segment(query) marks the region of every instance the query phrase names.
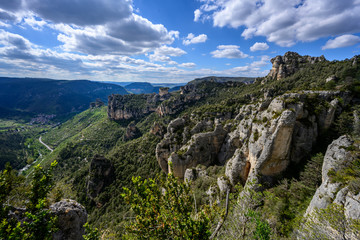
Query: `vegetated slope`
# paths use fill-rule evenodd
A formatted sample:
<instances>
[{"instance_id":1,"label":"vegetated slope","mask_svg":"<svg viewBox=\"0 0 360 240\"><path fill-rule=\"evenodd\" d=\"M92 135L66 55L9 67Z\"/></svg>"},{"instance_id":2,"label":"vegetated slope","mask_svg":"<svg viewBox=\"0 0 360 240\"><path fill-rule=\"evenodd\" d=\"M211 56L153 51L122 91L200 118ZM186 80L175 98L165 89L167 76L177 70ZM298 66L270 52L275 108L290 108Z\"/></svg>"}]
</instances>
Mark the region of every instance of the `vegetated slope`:
<instances>
[{"instance_id":1,"label":"vegetated slope","mask_svg":"<svg viewBox=\"0 0 360 240\"><path fill-rule=\"evenodd\" d=\"M63 124L47 132L43 137L43 141L49 145L56 147L53 153L49 154L41 164L47 166L55 159L59 162L55 172L56 179L58 180L56 189L55 191L62 190L64 198L74 198L86 206L90 214L89 219L98 226L104 224L120 233L124 229L118 224L128 211L128 206L124 205L123 200L120 196L123 187L131 187L131 180L132 176L141 176L145 178L154 177L161 171L157 163L154 149L161 138L155 134L151 134L149 131L155 121L159 121L159 117L154 113L136 121L136 126L140 132L140 136L134 139L128 139L125 137L130 121L112 121L108 118L106 107L89 109L75 116ZM101 155L109 159L115 170L111 183L94 198L90 198L89 193L89 178L92 173L89 169L95 155ZM92 179L95 184L102 180L101 179ZM160 121L168 121L167 117Z\"/></svg>"},{"instance_id":2,"label":"vegetated slope","mask_svg":"<svg viewBox=\"0 0 360 240\"><path fill-rule=\"evenodd\" d=\"M0 77L0 104L4 110L7 110L7 113L2 115L10 116L13 114L17 114L15 110L33 114L41 113L63 115L76 112L81 112L88 108L89 104L98 98L107 103L107 96L114 93L121 94L127 94L126 90L120 86L84 80L76 80L72 81L45 79L25 78L10 78Z\"/></svg>"},{"instance_id":3,"label":"vegetated slope","mask_svg":"<svg viewBox=\"0 0 360 240\"><path fill-rule=\"evenodd\" d=\"M125 86L124 88L128 91L135 94L152 93L158 93L159 91L159 87L155 87L151 84L147 82L135 82Z\"/></svg>"},{"instance_id":4,"label":"vegetated slope","mask_svg":"<svg viewBox=\"0 0 360 240\"><path fill-rule=\"evenodd\" d=\"M208 76L210 77L197 78L189 82L190 83L195 83L193 84L199 83L204 81L211 82L221 83L230 82L237 82L250 83L254 82L255 78L249 77L224 77L212 76Z\"/></svg>"},{"instance_id":5,"label":"vegetated slope","mask_svg":"<svg viewBox=\"0 0 360 240\"><path fill-rule=\"evenodd\" d=\"M241 119L235 117L240 113L249 111L248 116L254 115L266 100L273 101L277 98L286 103L284 111L271 113L273 118L252 119L251 123L260 127L257 135L255 130L249 139L244 139L244 145L252 144L265 137L258 134L262 131L261 126L280 118L281 114L292 114L291 104L301 104L296 98L282 99L281 95L287 92L298 92L304 90L312 90L313 95L307 103L306 110L315 116L331 106L326 101L317 103L316 90L328 90L331 96L333 91L347 92L352 99L349 105L338 96L339 107L327 132L321 132L320 141L298 165L290 165L286 172L271 181L268 187L267 193L253 193L262 200L254 206L264 206L256 209L256 220L248 218L244 239L253 237L255 222L268 223L277 237L289 238L306 208L320 182L319 178L322 161L327 145L341 134L350 134L354 132L354 113L359 110L360 77L359 62L357 57L350 60L328 62L324 60L288 65L286 70L297 69L289 75L278 78L267 77L258 79L252 84L229 82L203 81L188 84L178 93L172 94L170 98L162 102L153 113L141 116L142 118L113 121L109 120L104 112L102 117L86 127L60 144L50 156L48 160L55 158L59 160L58 176L60 185L70 185L77 195L78 200L87 205L92 223L104 230L119 237L124 230L123 225L129 221L131 214L120 196L121 190L124 186L131 188L130 177L139 175L143 177L154 176L160 169L155 154L157 144L168 137L173 152L184 157L189 146L196 145L199 136L213 137L214 133L226 131L228 136L241 125ZM212 163L192 169L194 186L198 204L204 204L216 200L216 193L223 191L216 185L227 187L230 180L225 174L224 163L215 157ZM87 194L89 184L88 179L94 175L89 169L92 156L97 153L110 160L115 172L112 182L100 191L96 197L90 198ZM238 194L235 190L231 204L230 219L226 223L220 238L238 238L244 229L239 224L242 209L235 204ZM126 141L123 137L131 120L142 133L140 137ZM163 139L164 130L160 130L162 126L167 126L168 136ZM54 133L54 142L61 138L61 131ZM102 183L101 176L95 174L97 178L91 182ZM216 130L215 126L221 124L225 131ZM301 58L297 54L289 53L288 57ZM176 120L169 125L170 120L180 117L184 120ZM92 141L85 141L81 139L90 139L91 135L95 137ZM108 137L114 135L109 142L103 141ZM154 129L159 129L160 135L154 134ZM311 124L304 118L303 125ZM154 122L158 122L159 127L152 127ZM201 153L201 141L198 149ZM148 108L145 103L144 110ZM68 126L73 126L69 121ZM266 112L266 108L260 111Z\"/></svg>"}]
</instances>

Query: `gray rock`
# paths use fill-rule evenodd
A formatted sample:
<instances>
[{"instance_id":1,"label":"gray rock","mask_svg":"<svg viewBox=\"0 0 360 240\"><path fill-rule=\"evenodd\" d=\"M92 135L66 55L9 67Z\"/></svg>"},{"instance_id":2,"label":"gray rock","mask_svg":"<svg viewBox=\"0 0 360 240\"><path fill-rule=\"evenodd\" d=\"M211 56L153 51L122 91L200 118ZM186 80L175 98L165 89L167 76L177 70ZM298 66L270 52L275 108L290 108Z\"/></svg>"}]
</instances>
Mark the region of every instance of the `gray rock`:
<instances>
[{"instance_id":1,"label":"gray rock","mask_svg":"<svg viewBox=\"0 0 360 240\"><path fill-rule=\"evenodd\" d=\"M67 199L68 200L63 200L54 204L50 206L50 210L58 217L58 226L59 230L53 234L53 240L76 240L83 239L82 235L86 234L83 226L87 221L87 213L84 207L75 201Z\"/></svg>"},{"instance_id":2,"label":"gray rock","mask_svg":"<svg viewBox=\"0 0 360 240\"><path fill-rule=\"evenodd\" d=\"M310 203L306 211L306 214L310 214L315 208L326 208L330 203L334 202L338 204L345 204L348 192L347 188L342 188L342 185L339 183L331 183L328 174L329 170L337 171L340 165L346 161L351 161L352 159L351 153L345 149L352 144L352 140L346 136L342 136L334 141L328 146L325 156L322 168L322 183L317 190ZM358 203L358 210L360 213L360 203Z\"/></svg>"},{"instance_id":3,"label":"gray rock","mask_svg":"<svg viewBox=\"0 0 360 240\"><path fill-rule=\"evenodd\" d=\"M217 159L217 156L220 150L224 140L227 133L223 128L222 125L217 125L214 131L211 132L195 134L188 143L181 148L177 152L173 152L170 156L168 160L172 162L173 166L173 172L176 177L183 179L186 169L194 167L200 164L205 166L209 166L215 163Z\"/></svg>"}]
</instances>

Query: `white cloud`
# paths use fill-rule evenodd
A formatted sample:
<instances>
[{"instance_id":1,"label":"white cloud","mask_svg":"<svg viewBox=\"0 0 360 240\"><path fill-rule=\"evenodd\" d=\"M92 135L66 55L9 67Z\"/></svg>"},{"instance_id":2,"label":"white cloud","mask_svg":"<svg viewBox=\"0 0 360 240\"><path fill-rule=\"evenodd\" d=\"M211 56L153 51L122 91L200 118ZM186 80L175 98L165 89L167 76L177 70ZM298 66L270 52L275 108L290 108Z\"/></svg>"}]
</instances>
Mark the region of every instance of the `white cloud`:
<instances>
[{"instance_id":1,"label":"white cloud","mask_svg":"<svg viewBox=\"0 0 360 240\"><path fill-rule=\"evenodd\" d=\"M197 65L195 63L189 62L187 63L185 63L179 64L180 67L191 68L195 67Z\"/></svg>"},{"instance_id":2,"label":"white cloud","mask_svg":"<svg viewBox=\"0 0 360 240\"><path fill-rule=\"evenodd\" d=\"M197 22L199 21L202 13L199 9L196 9L194 12L194 21Z\"/></svg>"},{"instance_id":3,"label":"white cloud","mask_svg":"<svg viewBox=\"0 0 360 240\"><path fill-rule=\"evenodd\" d=\"M356 0L291 0L287 1L269 0L254 1L250 0L205 0L200 8L216 9L207 13L203 13L201 19L209 18L213 20L213 26L222 27L228 26L233 28L246 27L241 36L247 39L256 36L265 36L269 42L274 42L281 46L292 46L298 41L313 41L323 37L346 34L356 33L360 32L360 1Z\"/></svg>"},{"instance_id":4,"label":"white cloud","mask_svg":"<svg viewBox=\"0 0 360 240\"><path fill-rule=\"evenodd\" d=\"M271 64L270 59L270 57L266 55L262 56L261 55L261 60L252 62L251 65L253 67L263 67L267 65Z\"/></svg>"},{"instance_id":5,"label":"white cloud","mask_svg":"<svg viewBox=\"0 0 360 240\"><path fill-rule=\"evenodd\" d=\"M156 49L155 49L154 53L148 56L151 61L166 62L170 62L172 61L170 57L177 57L185 54L187 53L183 50L179 48L177 48L166 46L162 46Z\"/></svg>"},{"instance_id":6,"label":"white cloud","mask_svg":"<svg viewBox=\"0 0 360 240\"><path fill-rule=\"evenodd\" d=\"M212 52L211 53L214 58L227 58L231 59L236 58L245 58L249 56L238 49L240 48L240 47L236 45L220 45L217 47L218 49Z\"/></svg>"},{"instance_id":7,"label":"white cloud","mask_svg":"<svg viewBox=\"0 0 360 240\"><path fill-rule=\"evenodd\" d=\"M19 1L15 0L13 4L0 2L0 8L11 10L6 11L0 11L0 20L7 20L2 25L7 25L12 18L14 23L21 22L21 26L30 26L36 30L40 30L46 26L54 29L58 31L58 40L64 44L60 46L64 51L79 52L87 54L108 54L127 55L142 54L153 50L165 44L171 44L179 35L178 31L169 31L161 24L155 24L143 17L133 12L132 0L33 0Z\"/></svg>"},{"instance_id":8,"label":"white cloud","mask_svg":"<svg viewBox=\"0 0 360 240\"><path fill-rule=\"evenodd\" d=\"M250 47L250 51L253 51L266 50L269 48L268 44L263 42L257 42L252 46Z\"/></svg>"},{"instance_id":9,"label":"white cloud","mask_svg":"<svg viewBox=\"0 0 360 240\"><path fill-rule=\"evenodd\" d=\"M201 43L202 43L206 42L207 38L207 35L205 34L201 34L197 36L196 37L193 33L189 33L187 37L183 40L183 44L186 45Z\"/></svg>"},{"instance_id":10,"label":"white cloud","mask_svg":"<svg viewBox=\"0 0 360 240\"><path fill-rule=\"evenodd\" d=\"M355 45L356 44L360 43L360 38L359 36L351 35L344 35L340 36L335 38L336 39L331 39L326 42L326 43L322 48L323 50L330 49L346 47Z\"/></svg>"}]
</instances>

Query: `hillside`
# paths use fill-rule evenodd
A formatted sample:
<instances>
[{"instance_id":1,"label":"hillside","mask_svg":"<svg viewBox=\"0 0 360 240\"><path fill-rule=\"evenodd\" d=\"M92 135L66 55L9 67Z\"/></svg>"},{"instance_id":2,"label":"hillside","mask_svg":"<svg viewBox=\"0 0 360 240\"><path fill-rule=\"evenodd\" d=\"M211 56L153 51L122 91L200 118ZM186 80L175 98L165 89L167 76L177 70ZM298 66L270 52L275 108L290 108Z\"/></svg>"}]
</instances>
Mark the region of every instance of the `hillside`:
<instances>
[{"instance_id":1,"label":"hillside","mask_svg":"<svg viewBox=\"0 0 360 240\"><path fill-rule=\"evenodd\" d=\"M27 114L33 116L40 113L47 114L55 114L61 116L73 113L77 113L86 110L89 106L90 102L94 102L98 98L107 103L107 96L114 93L121 94L127 94L128 92L120 86L84 80L76 80L72 81L45 79L25 78L10 78L0 77L0 105L4 111L1 111L0 117L22 116Z\"/></svg>"},{"instance_id":2,"label":"hillside","mask_svg":"<svg viewBox=\"0 0 360 240\"><path fill-rule=\"evenodd\" d=\"M322 57L301 56L296 53L289 52L272 60L273 66L268 76L256 79L252 84L232 80L194 81L182 87L179 92L120 96L115 94L108 97L108 106L89 109L45 133L42 139L47 144L56 148L52 153L45 156L41 164L47 166L56 158L59 162L55 172L57 182L55 190L62 192L62 197L76 199L87 208L90 222L101 230L105 237L119 239L126 233L125 226L133 222L134 213L121 196L124 187L135 190L130 178L137 175L143 178L156 178L158 183L171 168L174 175L182 180L189 180L193 193L190 197L196 202L198 209L210 204L216 213L209 225L210 231L214 231L224 209L226 192L230 190L229 213L216 239L252 239L260 227L273 239L311 239L313 232L329 228L326 224L320 225L307 214L316 214L315 207L320 207L327 211L330 219L336 214L330 207L337 203L342 209L341 216L348 221L347 230L351 234L358 234L352 228L352 219L358 220L360 205L351 199L359 199L358 184L360 180L359 159L360 124L359 120L360 104L360 60L359 56L341 61L328 61ZM324 233L329 238L337 239L338 230L336 226L328 223L332 230ZM309 224L317 229L307 229Z\"/></svg>"}]
</instances>

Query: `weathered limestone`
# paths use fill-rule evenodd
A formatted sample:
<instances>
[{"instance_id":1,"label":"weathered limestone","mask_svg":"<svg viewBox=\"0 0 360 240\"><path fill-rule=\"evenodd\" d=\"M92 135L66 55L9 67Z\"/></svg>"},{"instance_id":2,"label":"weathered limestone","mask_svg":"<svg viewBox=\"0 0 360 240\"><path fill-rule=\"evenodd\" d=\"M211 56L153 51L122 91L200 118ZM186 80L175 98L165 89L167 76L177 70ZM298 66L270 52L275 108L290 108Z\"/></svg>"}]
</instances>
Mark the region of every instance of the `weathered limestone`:
<instances>
[{"instance_id":1,"label":"weathered limestone","mask_svg":"<svg viewBox=\"0 0 360 240\"><path fill-rule=\"evenodd\" d=\"M49 207L53 214L58 217L58 226L59 230L53 234L53 240L76 240L83 239L83 235L85 234L85 230L83 226L87 221L87 213L84 207L75 201L69 199L65 199L55 203Z\"/></svg>"}]
</instances>

